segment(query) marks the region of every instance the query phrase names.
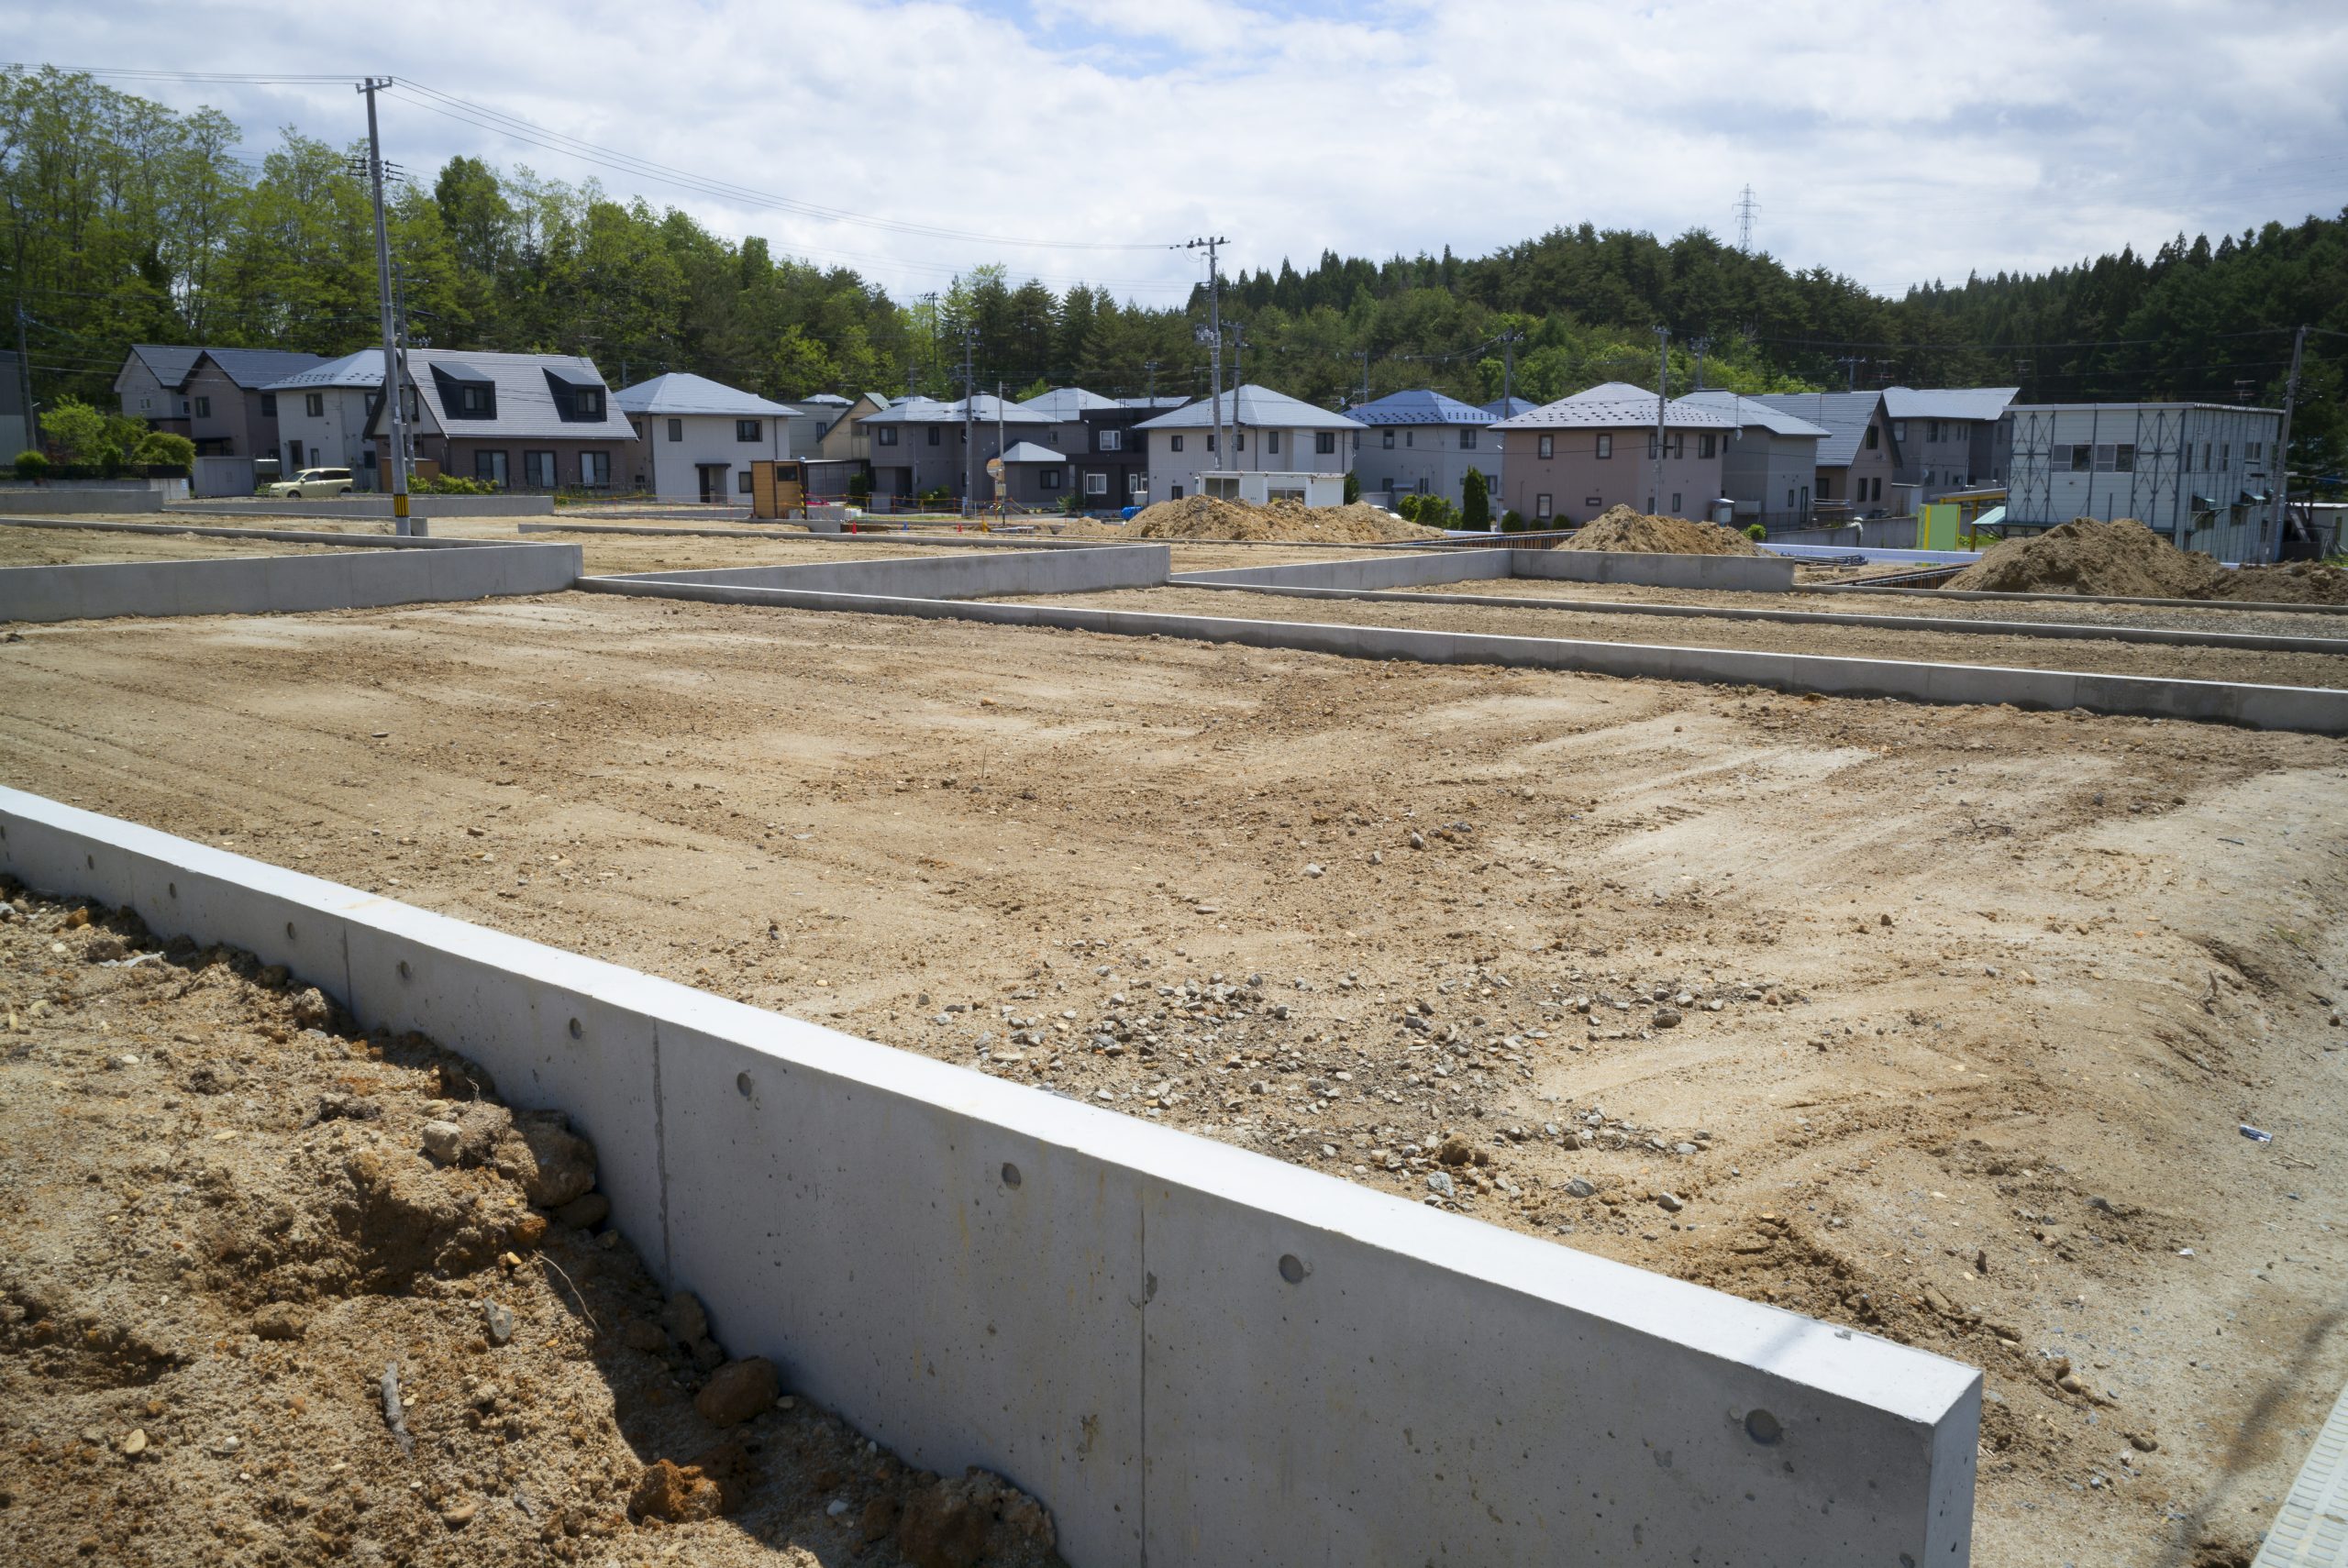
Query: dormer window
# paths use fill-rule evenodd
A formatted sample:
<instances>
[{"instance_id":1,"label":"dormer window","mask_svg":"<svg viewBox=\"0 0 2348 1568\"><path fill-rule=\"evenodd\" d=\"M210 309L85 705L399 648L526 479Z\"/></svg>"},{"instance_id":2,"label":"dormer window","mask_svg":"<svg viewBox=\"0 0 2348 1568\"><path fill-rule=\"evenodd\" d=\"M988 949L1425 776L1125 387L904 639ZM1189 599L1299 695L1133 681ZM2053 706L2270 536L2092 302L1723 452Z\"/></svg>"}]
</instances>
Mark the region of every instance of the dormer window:
<instances>
[{"instance_id":1,"label":"dormer window","mask_svg":"<svg viewBox=\"0 0 2348 1568\"><path fill-rule=\"evenodd\" d=\"M494 416L495 400L493 384L464 383L458 388L456 402L451 413L460 417L490 418Z\"/></svg>"},{"instance_id":2,"label":"dormer window","mask_svg":"<svg viewBox=\"0 0 2348 1568\"><path fill-rule=\"evenodd\" d=\"M470 366L450 362L435 363L431 368L442 408L451 420L492 420L497 417L496 386L491 377Z\"/></svg>"},{"instance_id":3,"label":"dormer window","mask_svg":"<svg viewBox=\"0 0 2348 1568\"><path fill-rule=\"evenodd\" d=\"M593 372L567 366L548 366L543 372L559 420L568 423L602 423L605 418L605 388Z\"/></svg>"}]
</instances>

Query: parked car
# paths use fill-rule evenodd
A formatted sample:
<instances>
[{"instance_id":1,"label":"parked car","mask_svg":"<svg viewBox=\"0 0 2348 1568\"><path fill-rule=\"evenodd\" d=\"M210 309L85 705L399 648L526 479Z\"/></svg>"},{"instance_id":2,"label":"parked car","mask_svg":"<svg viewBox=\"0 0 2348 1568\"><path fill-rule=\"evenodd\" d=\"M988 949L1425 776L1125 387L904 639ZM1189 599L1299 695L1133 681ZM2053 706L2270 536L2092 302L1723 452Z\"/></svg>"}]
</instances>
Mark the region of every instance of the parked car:
<instances>
[{"instance_id":1,"label":"parked car","mask_svg":"<svg viewBox=\"0 0 2348 1568\"><path fill-rule=\"evenodd\" d=\"M351 493L353 490L351 471L347 468L317 468L303 469L294 479L267 485L264 492L274 498L294 500Z\"/></svg>"}]
</instances>

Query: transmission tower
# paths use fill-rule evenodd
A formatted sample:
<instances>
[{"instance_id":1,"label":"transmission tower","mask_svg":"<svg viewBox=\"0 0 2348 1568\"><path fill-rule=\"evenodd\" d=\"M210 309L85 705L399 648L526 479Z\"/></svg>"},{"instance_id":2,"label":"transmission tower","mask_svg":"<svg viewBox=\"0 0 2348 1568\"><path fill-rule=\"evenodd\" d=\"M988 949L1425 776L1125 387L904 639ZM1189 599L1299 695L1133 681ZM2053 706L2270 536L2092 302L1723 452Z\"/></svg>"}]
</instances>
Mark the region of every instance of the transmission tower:
<instances>
[{"instance_id":1,"label":"transmission tower","mask_svg":"<svg viewBox=\"0 0 2348 1568\"><path fill-rule=\"evenodd\" d=\"M1744 252L1750 252L1754 220L1759 209L1759 205L1748 182L1744 188L1733 208L1737 217L1738 248Z\"/></svg>"}]
</instances>

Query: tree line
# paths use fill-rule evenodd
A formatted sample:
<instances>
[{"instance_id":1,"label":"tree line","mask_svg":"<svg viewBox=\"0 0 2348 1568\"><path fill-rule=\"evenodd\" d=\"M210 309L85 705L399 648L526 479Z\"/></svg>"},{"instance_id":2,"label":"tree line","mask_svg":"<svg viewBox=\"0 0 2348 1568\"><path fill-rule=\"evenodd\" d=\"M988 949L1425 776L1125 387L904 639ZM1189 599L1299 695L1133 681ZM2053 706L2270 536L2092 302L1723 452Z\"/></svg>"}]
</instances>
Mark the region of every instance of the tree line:
<instances>
[{"instance_id":1,"label":"tree line","mask_svg":"<svg viewBox=\"0 0 2348 1568\"><path fill-rule=\"evenodd\" d=\"M2179 237L2147 258L2129 249L2046 271L1922 284L1888 298L1824 268L1797 270L1697 229L1672 239L1581 223L1478 257L1320 258L1224 279L1226 339L1250 379L1323 404L1425 386L1480 404L1509 392L1541 403L1607 379L1653 385L1665 353L1672 383L1758 392L1888 385L2019 385L2024 400L2280 402L2294 326L2310 324L2294 440L2295 468L2339 472L2348 435L2348 212L2209 239ZM687 370L784 401L819 392L959 394L965 329L980 390L1080 384L1109 395L1203 394L1209 381L1203 285L1179 307L1153 308L1082 283L1057 291L996 265L973 266L936 294L900 300L850 271L774 255L764 239L721 237L676 209L462 156L390 192L388 223L409 341L423 346L587 354L616 383ZM239 127L215 109L181 113L72 72L0 71L0 251L12 304L22 306L38 396L102 400L131 342L221 343L338 354L379 342L371 204L355 154L292 127L256 162L238 158Z\"/></svg>"}]
</instances>

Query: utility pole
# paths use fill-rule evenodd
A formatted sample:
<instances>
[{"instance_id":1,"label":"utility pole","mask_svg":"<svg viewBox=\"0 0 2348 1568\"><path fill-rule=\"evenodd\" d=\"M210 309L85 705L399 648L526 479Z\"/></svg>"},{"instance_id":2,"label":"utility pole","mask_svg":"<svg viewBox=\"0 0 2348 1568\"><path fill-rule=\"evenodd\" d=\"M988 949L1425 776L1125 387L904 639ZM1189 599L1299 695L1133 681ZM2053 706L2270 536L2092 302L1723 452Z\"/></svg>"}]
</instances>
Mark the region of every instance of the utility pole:
<instances>
[{"instance_id":1,"label":"utility pole","mask_svg":"<svg viewBox=\"0 0 2348 1568\"><path fill-rule=\"evenodd\" d=\"M2296 332L2281 419L2276 458L2276 504L2274 513L2274 539L2269 559L2278 559L2287 503L2288 483L2288 447L2295 403L2299 385L2304 345L2309 327L2302 324Z\"/></svg>"},{"instance_id":2,"label":"utility pole","mask_svg":"<svg viewBox=\"0 0 2348 1568\"><path fill-rule=\"evenodd\" d=\"M1218 466L1227 460L1229 455L1224 442L1224 408L1221 401L1223 385L1221 376L1222 337L1219 309L1219 246L1229 242L1226 237L1207 237L1193 239L1179 248L1207 250L1209 263L1210 304L1209 344L1211 350L1212 406L1213 428L1213 443Z\"/></svg>"},{"instance_id":3,"label":"utility pole","mask_svg":"<svg viewBox=\"0 0 2348 1568\"><path fill-rule=\"evenodd\" d=\"M395 337L388 237L383 199L383 168L377 114L376 94L392 81L370 76L359 89L366 97L369 142L369 172L373 211L383 364L385 429L390 447L394 532L403 536L415 532L409 513L409 479L404 404L404 368L398 356Z\"/></svg>"},{"instance_id":4,"label":"utility pole","mask_svg":"<svg viewBox=\"0 0 2348 1568\"><path fill-rule=\"evenodd\" d=\"M1244 384L1245 323L1235 322L1232 330L1234 354L1233 401L1231 412L1231 426L1235 448L1245 445L1239 420L1238 390ZM1230 467L1236 470L1240 466L1235 450L1230 459Z\"/></svg>"},{"instance_id":5,"label":"utility pole","mask_svg":"<svg viewBox=\"0 0 2348 1568\"><path fill-rule=\"evenodd\" d=\"M1846 373L1846 391L1855 391L1855 374L1856 369L1868 363L1868 359L1864 357L1852 357L1846 356L1833 361L1844 367Z\"/></svg>"},{"instance_id":6,"label":"utility pole","mask_svg":"<svg viewBox=\"0 0 2348 1568\"><path fill-rule=\"evenodd\" d=\"M1690 341L1695 358L1694 392L1701 392L1704 388L1703 366L1709 345L1709 337L1700 337Z\"/></svg>"},{"instance_id":7,"label":"utility pole","mask_svg":"<svg viewBox=\"0 0 2348 1568\"><path fill-rule=\"evenodd\" d=\"M1146 402L1154 411L1155 405L1155 381L1161 361L1154 359L1144 362L1144 366L1147 378L1147 388Z\"/></svg>"},{"instance_id":8,"label":"utility pole","mask_svg":"<svg viewBox=\"0 0 2348 1568\"><path fill-rule=\"evenodd\" d=\"M29 449L43 450L33 399L30 365L27 337L28 315L21 295L15 304L16 337L22 412L26 424L26 443Z\"/></svg>"},{"instance_id":9,"label":"utility pole","mask_svg":"<svg viewBox=\"0 0 2348 1568\"><path fill-rule=\"evenodd\" d=\"M997 443L996 460L1002 465L1002 476L996 480L998 514L1006 520L1010 473L1007 463L1003 461L1007 449L1004 425L1004 384L999 381L997 390Z\"/></svg>"},{"instance_id":10,"label":"utility pole","mask_svg":"<svg viewBox=\"0 0 2348 1568\"><path fill-rule=\"evenodd\" d=\"M975 447L974 431L975 379L972 360L977 336L975 326L965 326L963 336L965 360L962 374L965 411L964 447L965 464L962 512L965 516L972 515L975 496L974 466Z\"/></svg>"},{"instance_id":11,"label":"utility pole","mask_svg":"<svg viewBox=\"0 0 2348 1568\"><path fill-rule=\"evenodd\" d=\"M1668 327L1657 326L1655 330L1658 339L1659 381L1656 433L1655 491L1651 500L1650 512L1659 509L1664 499L1664 461L1666 442L1668 366L1667 361L1667 346L1670 334Z\"/></svg>"},{"instance_id":12,"label":"utility pole","mask_svg":"<svg viewBox=\"0 0 2348 1568\"><path fill-rule=\"evenodd\" d=\"M1524 338L1521 330L1512 328L1502 331L1501 337L1504 351L1503 410L1512 397L1513 358L1516 348Z\"/></svg>"}]
</instances>

